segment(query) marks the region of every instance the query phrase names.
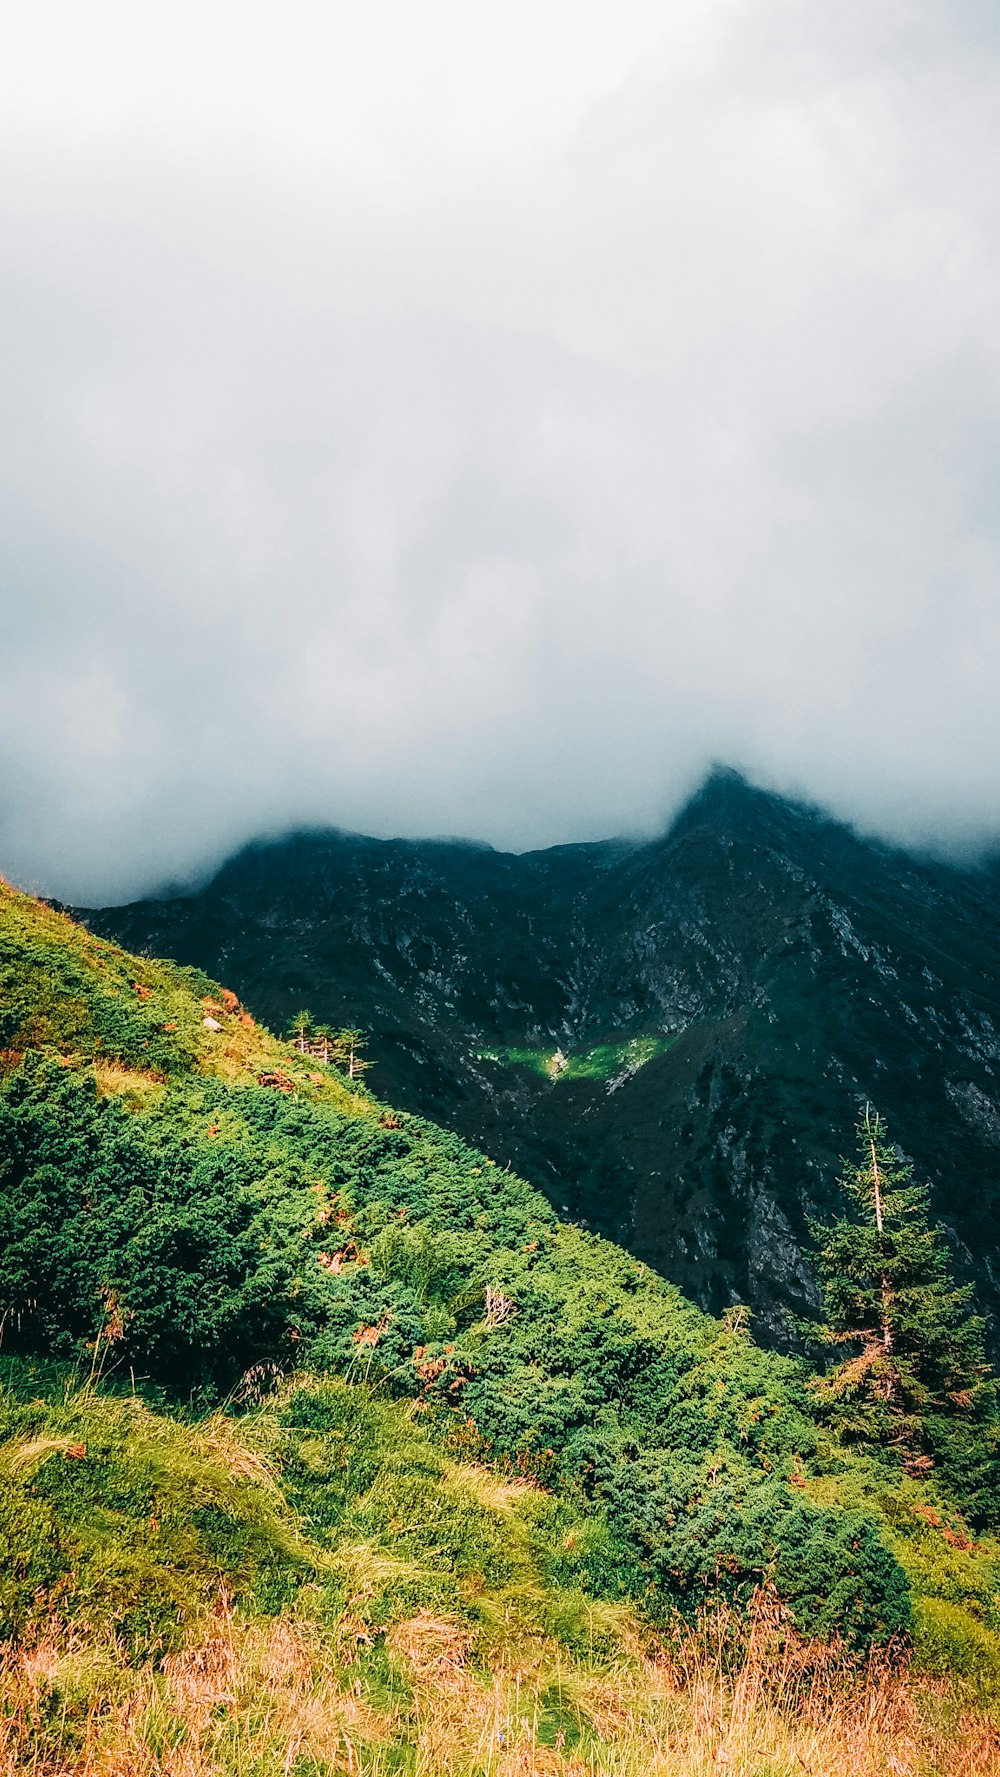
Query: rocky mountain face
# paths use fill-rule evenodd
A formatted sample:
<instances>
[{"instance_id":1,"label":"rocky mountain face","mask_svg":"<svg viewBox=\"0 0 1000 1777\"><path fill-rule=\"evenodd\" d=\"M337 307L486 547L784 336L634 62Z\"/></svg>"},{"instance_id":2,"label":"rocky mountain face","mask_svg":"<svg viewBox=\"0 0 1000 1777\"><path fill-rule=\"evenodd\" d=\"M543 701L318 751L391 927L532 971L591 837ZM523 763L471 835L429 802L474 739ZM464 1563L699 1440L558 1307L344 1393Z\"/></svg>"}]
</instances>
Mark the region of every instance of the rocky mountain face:
<instances>
[{"instance_id":1,"label":"rocky mountain face","mask_svg":"<svg viewBox=\"0 0 1000 1777\"><path fill-rule=\"evenodd\" d=\"M953 1235L958 1271L974 1279L981 1305L1000 1321L1000 869L958 870L867 842L813 810L755 790L733 773L715 773L665 836L647 843L582 844L515 856L466 843L381 841L329 831L247 846L198 894L83 914L91 927L131 947L200 965L231 986L257 1015L278 1029L303 1005L331 1025L358 1024L370 1032L374 1088L391 1101L449 1126L542 1187L558 1210L620 1240L710 1310L748 1301L760 1336L784 1344L815 1301L807 1225L836 1205L840 1156L852 1154L857 1111L870 1099L931 1187L936 1211Z\"/></svg>"}]
</instances>

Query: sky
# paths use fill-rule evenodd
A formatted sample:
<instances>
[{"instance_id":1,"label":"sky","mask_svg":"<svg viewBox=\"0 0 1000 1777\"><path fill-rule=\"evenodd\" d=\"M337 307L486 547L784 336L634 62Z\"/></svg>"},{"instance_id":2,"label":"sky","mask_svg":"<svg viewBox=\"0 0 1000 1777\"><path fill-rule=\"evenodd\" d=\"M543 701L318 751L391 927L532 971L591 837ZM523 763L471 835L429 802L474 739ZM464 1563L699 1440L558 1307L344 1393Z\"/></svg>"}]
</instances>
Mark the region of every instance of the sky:
<instances>
[{"instance_id":1,"label":"sky","mask_svg":"<svg viewBox=\"0 0 1000 1777\"><path fill-rule=\"evenodd\" d=\"M204 874L247 837L325 823L378 834L468 834L511 849L662 828L715 760L903 844L974 849L1000 836L1000 15L979 0L433 0L0 0L0 870L17 882L79 904L109 903Z\"/></svg>"}]
</instances>

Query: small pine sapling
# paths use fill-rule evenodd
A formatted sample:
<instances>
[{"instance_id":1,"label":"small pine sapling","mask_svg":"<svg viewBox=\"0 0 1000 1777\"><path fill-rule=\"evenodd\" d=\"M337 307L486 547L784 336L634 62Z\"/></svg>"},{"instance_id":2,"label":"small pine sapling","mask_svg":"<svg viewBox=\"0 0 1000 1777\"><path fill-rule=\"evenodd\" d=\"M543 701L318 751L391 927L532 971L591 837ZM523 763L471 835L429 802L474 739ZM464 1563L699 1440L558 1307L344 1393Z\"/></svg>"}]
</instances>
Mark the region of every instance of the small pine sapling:
<instances>
[{"instance_id":1,"label":"small pine sapling","mask_svg":"<svg viewBox=\"0 0 1000 1777\"><path fill-rule=\"evenodd\" d=\"M312 1013L307 1009L303 1009L295 1014L288 1026L288 1033L300 1053L304 1054L308 1052L315 1026Z\"/></svg>"}]
</instances>

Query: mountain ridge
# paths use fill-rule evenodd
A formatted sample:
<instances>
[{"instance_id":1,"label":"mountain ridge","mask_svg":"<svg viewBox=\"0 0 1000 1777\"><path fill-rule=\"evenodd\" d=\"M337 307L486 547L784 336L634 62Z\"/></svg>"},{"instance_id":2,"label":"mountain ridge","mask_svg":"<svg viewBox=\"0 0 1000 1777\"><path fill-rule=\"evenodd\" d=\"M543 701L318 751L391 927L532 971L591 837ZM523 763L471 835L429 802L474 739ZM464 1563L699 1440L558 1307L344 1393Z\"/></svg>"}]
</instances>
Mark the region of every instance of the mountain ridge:
<instances>
[{"instance_id":1,"label":"mountain ridge","mask_svg":"<svg viewBox=\"0 0 1000 1777\"><path fill-rule=\"evenodd\" d=\"M595 841L514 855L452 841L381 840L314 830L243 847L198 894L82 913L97 931L223 974L263 1019L280 1026L304 1003L326 1022L366 1027L381 1089L404 1107L441 1121L541 1186L557 1210L619 1240L714 1312L740 1299L751 1303L762 1336L786 1344L815 1299L808 1224L835 1209L840 1156L850 1149L858 1106L872 1099L925 1176L982 1306L994 1314L1000 1299L1000 884L995 864L966 869L868 840L815 807L757 789L731 770L716 770L659 838Z\"/></svg>"}]
</instances>

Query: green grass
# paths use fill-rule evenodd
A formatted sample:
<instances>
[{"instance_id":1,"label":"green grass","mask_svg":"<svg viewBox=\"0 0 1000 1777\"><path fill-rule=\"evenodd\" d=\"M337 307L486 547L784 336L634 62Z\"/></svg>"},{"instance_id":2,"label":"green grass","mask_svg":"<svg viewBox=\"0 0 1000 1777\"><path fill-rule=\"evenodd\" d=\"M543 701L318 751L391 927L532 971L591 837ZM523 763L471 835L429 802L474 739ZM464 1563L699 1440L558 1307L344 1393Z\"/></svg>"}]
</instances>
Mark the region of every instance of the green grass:
<instances>
[{"instance_id":1,"label":"green grass","mask_svg":"<svg viewBox=\"0 0 1000 1777\"><path fill-rule=\"evenodd\" d=\"M555 1577L565 1545L587 1535L576 1516L554 1497L523 1480L504 1480L442 1451L406 1410L365 1385L305 1376L290 1378L262 1405L183 1419L128 1392L109 1393L74 1370L9 1359L0 1399L0 1539L11 1554L0 1575L0 1630L4 1639L30 1643L55 1623L76 1634L109 1631L130 1663L177 1650L196 1622L210 1616L220 1597L249 1614L279 1615L308 1588L314 1610L329 1617L350 1604L358 1634L372 1639L417 1610L443 1612L465 1624L468 1642L482 1653L549 1635L568 1649L593 1648L628 1619L624 1609L585 1599L578 1586Z\"/></svg>"},{"instance_id":2,"label":"green grass","mask_svg":"<svg viewBox=\"0 0 1000 1777\"><path fill-rule=\"evenodd\" d=\"M509 1046L478 1051L475 1059L509 1067L525 1068L557 1083L580 1079L610 1082L634 1073L660 1055L666 1053L677 1038L658 1035L641 1035L617 1042L596 1045L584 1051L566 1054L562 1050Z\"/></svg>"},{"instance_id":3,"label":"green grass","mask_svg":"<svg viewBox=\"0 0 1000 1777\"><path fill-rule=\"evenodd\" d=\"M331 1068L320 1069L257 1023L230 993L199 970L128 953L89 932L64 913L0 880L0 1079L17 1067L26 1053L58 1055L64 1066L88 1066L102 1095L149 1100L152 1088L168 1080L202 1075L232 1083L256 1083L261 1073L283 1071L297 1092L320 1096L360 1115L372 1107L365 1093L354 1090Z\"/></svg>"},{"instance_id":4,"label":"green grass","mask_svg":"<svg viewBox=\"0 0 1000 1777\"><path fill-rule=\"evenodd\" d=\"M405 1753L415 1672L430 1652L434 1668L449 1659L487 1683L497 1665L540 1668L539 1688L525 1684L523 1703L547 1733L553 1726L552 1683L561 1668L608 1666L637 1636L629 1609L594 1600L557 1575L565 1546L587 1532L557 1499L523 1480L504 1480L444 1453L407 1412L364 1385L294 1376L261 1405L188 1419L152 1407L130 1392L109 1394L76 1371L11 1359L0 1395L0 1542L9 1554L0 1571L0 1632L14 1654L45 1648L56 1676L33 1731L45 1757L83 1749L99 1716L146 1673L190 1669L192 1652L216 1643L220 1623L264 1648L296 1636L311 1666L334 1662L365 1715L391 1717L378 1734ZM142 1728L147 1750L158 1757L191 1735L190 1711L164 1708L162 1694ZM15 1712L8 1662L6 1692L0 1670L0 1719Z\"/></svg>"}]
</instances>

